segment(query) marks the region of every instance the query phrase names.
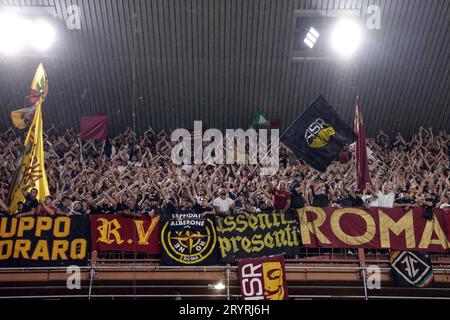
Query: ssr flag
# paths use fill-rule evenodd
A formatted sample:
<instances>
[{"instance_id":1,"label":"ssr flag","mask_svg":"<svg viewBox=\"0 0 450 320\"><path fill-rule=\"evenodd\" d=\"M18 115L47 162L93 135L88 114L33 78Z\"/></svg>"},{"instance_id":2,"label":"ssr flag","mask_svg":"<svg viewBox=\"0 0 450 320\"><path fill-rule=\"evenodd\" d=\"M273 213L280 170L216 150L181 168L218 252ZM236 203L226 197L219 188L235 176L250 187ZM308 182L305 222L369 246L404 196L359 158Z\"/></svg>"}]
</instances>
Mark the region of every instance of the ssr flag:
<instances>
[{"instance_id":1,"label":"ssr flag","mask_svg":"<svg viewBox=\"0 0 450 320\"><path fill-rule=\"evenodd\" d=\"M238 260L238 265L240 281L241 293L244 300L288 300L288 291L285 272L285 265L283 256L273 256L254 259L244 259Z\"/></svg>"},{"instance_id":2,"label":"ssr flag","mask_svg":"<svg viewBox=\"0 0 450 320\"><path fill-rule=\"evenodd\" d=\"M31 87L31 93L29 99L36 104L36 109L34 113L33 119L25 139L22 153L18 160L16 172L15 172L8 197L9 208L13 212L17 211L17 203L24 200L24 193L35 187L38 191L37 200L44 200L49 193L48 183L45 171L44 160L43 135L43 124L41 108L43 100L45 99L48 89L48 82L46 74L42 64L40 64L33 79Z\"/></svg>"},{"instance_id":3,"label":"ssr flag","mask_svg":"<svg viewBox=\"0 0 450 320\"><path fill-rule=\"evenodd\" d=\"M321 172L325 171L331 162L339 158L339 155L344 145L348 145L355 141L357 137L353 130L340 118L338 114L321 94L293 123L292 123L279 140L292 150L297 156L301 158L312 167Z\"/></svg>"},{"instance_id":4,"label":"ssr flag","mask_svg":"<svg viewBox=\"0 0 450 320\"><path fill-rule=\"evenodd\" d=\"M402 287L407 287L426 288L434 285L434 278L431 261L428 255L423 253L407 251L392 251L390 255L391 271L396 285Z\"/></svg>"}]
</instances>

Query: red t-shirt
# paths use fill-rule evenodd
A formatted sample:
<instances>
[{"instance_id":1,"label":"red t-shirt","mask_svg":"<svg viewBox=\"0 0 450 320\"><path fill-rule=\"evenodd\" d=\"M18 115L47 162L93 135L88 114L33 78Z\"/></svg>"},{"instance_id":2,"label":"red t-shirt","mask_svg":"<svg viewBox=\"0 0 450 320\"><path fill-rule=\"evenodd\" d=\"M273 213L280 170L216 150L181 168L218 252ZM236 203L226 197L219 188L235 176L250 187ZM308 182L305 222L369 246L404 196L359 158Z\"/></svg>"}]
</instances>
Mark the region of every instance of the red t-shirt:
<instances>
[{"instance_id":1,"label":"red t-shirt","mask_svg":"<svg viewBox=\"0 0 450 320\"><path fill-rule=\"evenodd\" d=\"M282 210L285 209L287 202L291 197L289 192L285 191L281 191L277 189L275 189L272 194L272 200L274 208L274 209L278 210Z\"/></svg>"},{"instance_id":2,"label":"red t-shirt","mask_svg":"<svg viewBox=\"0 0 450 320\"><path fill-rule=\"evenodd\" d=\"M40 215L46 215L47 213L46 209L42 206L41 207L38 213ZM49 205L51 206L47 206L52 209L56 212L57 208L53 205Z\"/></svg>"}]
</instances>

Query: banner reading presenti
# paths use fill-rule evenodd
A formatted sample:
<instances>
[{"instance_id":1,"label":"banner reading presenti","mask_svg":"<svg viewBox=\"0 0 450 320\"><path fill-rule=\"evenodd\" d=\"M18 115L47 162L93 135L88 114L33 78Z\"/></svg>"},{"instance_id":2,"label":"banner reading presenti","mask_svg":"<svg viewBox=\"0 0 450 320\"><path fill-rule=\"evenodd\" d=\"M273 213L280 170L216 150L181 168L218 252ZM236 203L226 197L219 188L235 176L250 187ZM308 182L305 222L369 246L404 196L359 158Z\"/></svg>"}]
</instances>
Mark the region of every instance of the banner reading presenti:
<instances>
[{"instance_id":1,"label":"banner reading presenti","mask_svg":"<svg viewBox=\"0 0 450 320\"><path fill-rule=\"evenodd\" d=\"M61 217L30 216L21 218L7 217L0 217L0 266L8 267L37 266L51 266L86 265L89 251L89 218L82 216Z\"/></svg>"},{"instance_id":2,"label":"banner reading presenti","mask_svg":"<svg viewBox=\"0 0 450 320\"><path fill-rule=\"evenodd\" d=\"M159 239L159 223L160 217L156 216L152 218L146 217L138 218L126 217L114 215L90 215L91 225L92 250L105 251L139 252L144 253L156 254L160 252Z\"/></svg>"},{"instance_id":3,"label":"banner reading presenti","mask_svg":"<svg viewBox=\"0 0 450 320\"><path fill-rule=\"evenodd\" d=\"M417 251L442 252L449 249L450 227L450 219L446 217L443 210L434 209L434 220L426 220L423 216L423 208L416 208L405 210L401 208L328 208L307 207L297 210L300 224L302 244L306 247L319 247L342 248L354 247Z\"/></svg>"},{"instance_id":4,"label":"banner reading presenti","mask_svg":"<svg viewBox=\"0 0 450 320\"><path fill-rule=\"evenodd\" d=\"M238 259L247 258L255 258L264 256L281 254L294 255L299 252L299 232L297 218L294 211L283 212L272 212L249 214L244 212L225 216L220 216L216 217L216 226L221 254L223 262L234 262Z\"/></svg>"}]
</instances>

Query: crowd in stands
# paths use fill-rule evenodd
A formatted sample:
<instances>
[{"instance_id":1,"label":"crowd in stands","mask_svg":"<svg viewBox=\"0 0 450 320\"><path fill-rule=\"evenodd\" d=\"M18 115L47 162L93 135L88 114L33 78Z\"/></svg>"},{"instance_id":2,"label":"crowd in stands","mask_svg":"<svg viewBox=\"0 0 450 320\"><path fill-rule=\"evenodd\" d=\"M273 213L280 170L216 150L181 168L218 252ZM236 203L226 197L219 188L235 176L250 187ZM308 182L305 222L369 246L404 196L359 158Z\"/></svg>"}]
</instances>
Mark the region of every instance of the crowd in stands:
<instances>
[{"instance_id":1,"label":"crowd in stands","mask_svg":"<svg viewBox=\"0 0 450 320\"><path fill-rule=\"evenodd\" d=\"M422 127L409 140L398 134L392 139L382 132L376 138L366 139L376 161L371 171L372 185L367 185L365 190L355 190L355 162L353 157L343 156L349 160L334 161L323 174L318 172L301 161L285 147L280 146L280 167L277 174L271 176L251 175L256 165L189 165L177 166L171 160L172 145L169 133L163 131L157 134L151 128L140 137L130 129L115 137L104 141L89 141L81 142L74 129L69 129L62 135L53 127L45 132L45 166L51 195L41 202L36 199L37 191L33 189L26 193L25 201L19 204L17 212L9 212L5 204L9 188L23 143L24 133L9 129L0 136L0 202L2 214L11 214L19 216L34 215L85 215L93 213L120 214L136 217L164 213L193 211L203 214L228 213L239 210L251 213L268 210L286 210L310 205L322 207L331 206L342 207L357 206L402 207L406 209L417 206L426 208L426 218L432 219L434 207L450 209L450 173L449 162L450 134L444 131L437 133Z\"/></svg>"}]
</instances>

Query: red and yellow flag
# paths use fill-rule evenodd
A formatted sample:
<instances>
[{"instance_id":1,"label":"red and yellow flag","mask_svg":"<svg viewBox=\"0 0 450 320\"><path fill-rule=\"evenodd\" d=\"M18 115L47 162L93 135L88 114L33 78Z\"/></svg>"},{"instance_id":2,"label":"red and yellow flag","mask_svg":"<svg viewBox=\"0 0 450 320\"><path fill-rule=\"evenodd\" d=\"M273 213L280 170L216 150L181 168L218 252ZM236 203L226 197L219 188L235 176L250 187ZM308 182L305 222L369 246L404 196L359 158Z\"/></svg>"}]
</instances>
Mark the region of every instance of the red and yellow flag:
<instances>
[{"instance_id":1,"label":"red and yellow flag","mask_svg":"<svg viewBox=\"0 0 450 320\"><path fill-rule=\"evenodd\" d=\"M36 107L33 119L25 139L23 151L18 161L16 171L12 182L8 199L11 212L17 212L17 203L24 200L24 193L35 187L38 191L37 200L43 200L46 196L50 194L44 164L43 131L43 125L41 108L48 91L48 83L47 76L42 64L39 64L32 82L29 98L30 104Z\"/></svg>"}]
</instances>

